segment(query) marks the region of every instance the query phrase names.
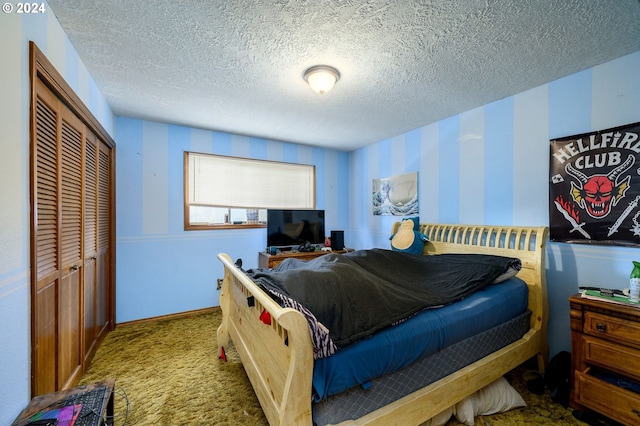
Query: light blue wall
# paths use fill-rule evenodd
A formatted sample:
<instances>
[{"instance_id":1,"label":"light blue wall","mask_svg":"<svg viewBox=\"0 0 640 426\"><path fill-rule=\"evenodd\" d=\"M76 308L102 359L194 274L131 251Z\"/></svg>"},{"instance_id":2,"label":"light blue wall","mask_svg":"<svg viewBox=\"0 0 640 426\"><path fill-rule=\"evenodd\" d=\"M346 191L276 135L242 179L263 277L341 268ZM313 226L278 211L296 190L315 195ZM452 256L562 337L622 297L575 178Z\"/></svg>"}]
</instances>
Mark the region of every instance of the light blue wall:
<instances>
[{"instance_id":1,"label":"light blue wall","mask_svg":"<svg viewBox=\"0 0 640 426\"><path fill-rule=\"evenodd\" d=\"M234 259L241 258L246 269L258 267L258 252L266 248L266 229L195 231L183 231L183 151L192 151L278 161L296 162L316 165L317 209L326 209L326 230L345 229L348 225L349 184L348 180L349 154L345 152L315 148L294 144L127 118L117 117L116 122L117 162L117 272L116 276L117 286L116 311L117 323L204 308L218 305L219 293L216 289L216 279L223 276L221 263L215 258L218 253L225 252Z\"/></svg>"},{"instance_id":2,"label":"light blue wall","mask_svg":"<svg viewBox=\"0 0 640 426\"><path fill-rule=\"evenodd\" d=\"M422 222L531 225L548 225L548 184L549 140L640 121L640 51L630 55L438 122L352 152L350 156L351 193L349 237L355 248L388 247L389 230L393 217L373 216L370 198L373 179L419 170L420 215ZM627 286L632 260L640 260L640 249L630 248L549 243L547 254L547 279L550 306L549 337L551 355L563 350L570 351L569 311L567 297L576 292L579 285L623 288Z\"/></svg>"},{"instance_id":3,"label":"light blue wall","mask_svg":"<svg viewBox=\"0 0 640 426\"><path fill-rule=\"evenodd\" d=\"M105 100L54 16L45 3L46 13L23 15L8 13L0 13L0 76L0 126L2 130L0 166L0 425L9 425L30 400L30 242L29 149L29 109L30 105L29 52L29 40L34 41L105 128L112 135L113 115Z\"/></svg>"}]
</instances>

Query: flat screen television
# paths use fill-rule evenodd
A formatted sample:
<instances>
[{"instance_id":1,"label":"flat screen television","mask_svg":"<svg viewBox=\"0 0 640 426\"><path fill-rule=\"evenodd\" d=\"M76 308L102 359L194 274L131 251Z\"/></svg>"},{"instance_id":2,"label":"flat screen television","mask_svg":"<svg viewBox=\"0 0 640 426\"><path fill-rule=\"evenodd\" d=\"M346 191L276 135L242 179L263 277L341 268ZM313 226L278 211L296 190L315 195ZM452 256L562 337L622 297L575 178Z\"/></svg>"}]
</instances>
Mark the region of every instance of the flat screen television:
<instances>
[{"instance_id":1,"label":"flat screen television","mask_svg":"<svg viewBox=\"0 0 640 426\"><path fill-rule=\"evenodd\" d=\"M267 212L267 246L270 247L274 246L280 248L293 248L306 242L316 245L324 245L325 239L325 214L324 210L287 210L269 209Z\"/></svg>"}]
</instances>

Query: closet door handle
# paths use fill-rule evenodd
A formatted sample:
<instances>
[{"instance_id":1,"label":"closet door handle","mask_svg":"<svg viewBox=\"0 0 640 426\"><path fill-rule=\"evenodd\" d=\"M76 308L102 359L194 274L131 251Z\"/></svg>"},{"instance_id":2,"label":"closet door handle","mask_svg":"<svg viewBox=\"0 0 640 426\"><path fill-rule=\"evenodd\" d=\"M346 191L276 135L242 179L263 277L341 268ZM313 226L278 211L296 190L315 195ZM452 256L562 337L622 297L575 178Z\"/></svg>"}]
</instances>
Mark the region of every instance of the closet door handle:
<instances>
[{"instance_id":1,"label":"closet door handle","mask_svg":"<svg viewBox=\"0 0 640 426\"><path fill-rule=\"evenodd\" d=\"M70 270L72 271L76 271L80 268L79 267L78 265L75 265L71 266Z\"/></svg>"}]
</instances>

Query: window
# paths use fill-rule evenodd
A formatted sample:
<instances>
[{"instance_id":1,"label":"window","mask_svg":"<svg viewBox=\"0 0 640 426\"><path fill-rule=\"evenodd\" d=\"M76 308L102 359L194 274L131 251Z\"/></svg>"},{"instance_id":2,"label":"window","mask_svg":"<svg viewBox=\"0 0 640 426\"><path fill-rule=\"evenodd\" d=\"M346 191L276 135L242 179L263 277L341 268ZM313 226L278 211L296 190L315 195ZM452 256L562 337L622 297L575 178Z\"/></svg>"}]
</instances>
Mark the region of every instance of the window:
<instances>
[{"instance_id":1,"label":"window","mask_svg":"<svg viewBox=\"0 0 640 426\"><path fill-rule=\"evenodd\" d=\"M266 227L266 209L315 209L315 166L260 160L189 152L185 152L184 160L185 208L185 230L206 229Z\"/></svg>"}]
</instances>

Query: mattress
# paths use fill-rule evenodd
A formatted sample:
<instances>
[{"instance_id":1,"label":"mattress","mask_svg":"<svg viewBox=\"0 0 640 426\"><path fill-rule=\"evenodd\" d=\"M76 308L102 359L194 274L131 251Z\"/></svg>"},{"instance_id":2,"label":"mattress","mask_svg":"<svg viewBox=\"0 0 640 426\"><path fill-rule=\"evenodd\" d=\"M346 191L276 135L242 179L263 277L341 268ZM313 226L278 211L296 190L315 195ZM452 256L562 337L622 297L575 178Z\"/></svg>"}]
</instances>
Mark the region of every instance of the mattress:
<instances>
[{"instance_id":1,"label":"mattress","mask_svg":"<svg viewBox=\"0 0 640 426\"><path fill-rule=\"evenodd\" d=\"M357 385L344 392L330 397L326 400L312 405L313 426L323 426L357 419L455 372L476 361L516 341L526 334L530 328L530 312L528 310L516 317L494 327L449 346L400 370L372 380L370 388L365 389Z\"/></svg>"},{"instance_id":2,"label":"mattress","mask_svg":"<svg viewBox=\"0 0 640 426\"><path fill-rule=\"evenodd\" d=\"M353 344L331 356L314 361L313 383L314 401L318 402L358 385L365 389L369 387L372 379L397 371L421 359L472 336L494 327L520 315L527 311L528 291L526 284L518 278L513 278L499 284L491 285L473 294L461 301L447 306L426 310L397 325L385 329L371 337Z\"/></svg>"}]
</instances>

